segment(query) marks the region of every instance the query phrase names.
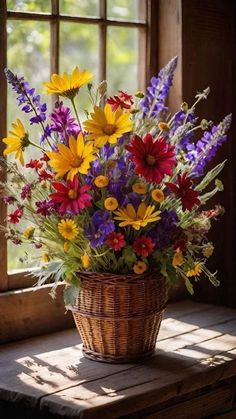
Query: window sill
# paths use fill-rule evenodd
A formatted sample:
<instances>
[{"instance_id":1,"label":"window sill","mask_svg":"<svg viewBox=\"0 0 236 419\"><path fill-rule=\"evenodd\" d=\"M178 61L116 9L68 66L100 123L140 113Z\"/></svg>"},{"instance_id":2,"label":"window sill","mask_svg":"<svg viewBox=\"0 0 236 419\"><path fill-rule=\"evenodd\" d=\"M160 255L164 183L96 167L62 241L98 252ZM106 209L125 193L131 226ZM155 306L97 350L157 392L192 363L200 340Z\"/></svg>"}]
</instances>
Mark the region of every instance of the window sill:
<instances>
[{"instance_id":1,"label":"window sill","mask_svg":"<svg viewBox=\"0 0 236 419\"><path fill-rule=\"evenodd\" d=\"M17 412L18 419L31 417L38 418L120 418L165 418L170 417L183 418L183 412L188 412L186 417L203 418L208 417L215 418L226 412L232 412L223 417L231 418L236 417L236 407L234 403L236 367L236 345L235 336L236 310L184 301L169 305L165 318L162 323L155 355L147 361L141 364L112 365L99 363L85 359L82 354L82 347L78 333L73 329L2 346L1 355L2 365L0 391L0 413Z\"/></svg>"}]
</instances>

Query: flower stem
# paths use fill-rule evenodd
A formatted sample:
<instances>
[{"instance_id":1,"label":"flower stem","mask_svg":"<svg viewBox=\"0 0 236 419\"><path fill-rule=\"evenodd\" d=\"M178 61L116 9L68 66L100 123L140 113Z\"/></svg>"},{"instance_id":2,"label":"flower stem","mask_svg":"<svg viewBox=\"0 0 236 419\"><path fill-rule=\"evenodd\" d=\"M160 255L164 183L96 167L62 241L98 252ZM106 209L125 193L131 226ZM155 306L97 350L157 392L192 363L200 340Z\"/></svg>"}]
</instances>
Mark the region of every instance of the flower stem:
<instances>
[{"instance_id":1,"label":"flower stem","mask_svg":"<svg viewBox=\"0 0 236 419\"><path fill-rule=\"evenodd\" d=\"M76 116L76 118L78 122L82 135L83 135L82 125L81 124L77 110L75 105L74 98L71 98L71 102Z\"/></svg>"}]
</instances>

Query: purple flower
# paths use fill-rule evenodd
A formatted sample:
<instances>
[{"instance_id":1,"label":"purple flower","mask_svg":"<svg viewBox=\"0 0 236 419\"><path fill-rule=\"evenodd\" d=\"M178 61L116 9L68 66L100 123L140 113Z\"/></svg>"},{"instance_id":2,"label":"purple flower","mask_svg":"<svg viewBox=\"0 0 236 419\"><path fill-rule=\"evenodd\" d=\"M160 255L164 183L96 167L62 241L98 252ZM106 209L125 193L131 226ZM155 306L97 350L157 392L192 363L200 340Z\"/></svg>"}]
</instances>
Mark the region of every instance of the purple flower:
<instances>
[{"instance_id":1,"label":"purple flower","mask_svg":"<svg viewBox=\"0 0 236 419\"><path fill-rule=\"evenodd\" d=\"M221 123L217 126L213 126L210 131L205 131L202 138L195 143L197 144L191 143L186 146L187 152L186 157L189 161L193 163L192 174L197 177L203 175L203 171L207 162L211 160L215 155L218 149L227 139L226 133L230 127L232 118L231 114L225 117Z\"/></svg>"},{"instance_id":2,"label":"purple flower","mask_svg":"<svg viewBox=\"0 0 236 419\"><path fill-rule=\"evenodd\" d=\"M67 143L68 141L69 135L73 135L74 137L78 137L77 136L80 131L78 124L77 124L75 119L72 117L70 108L63 106L63 102L56 102L55 107L53 111L50 116L52 122L50 126L50 129L55 132L59 133L61 138L62 142Z\"/></svg>"},{"instance_id":3,"label":"purple flower","mask_svg":"<svg viewBox=\"0 0 236 419\"><path fill-rule=\"evenodd\" d=\"M36 213L40 214L44 216L49 216L54 208L54 203L51 201L43 200L45 201L40 201L36 202L36 206L37 208Z\"/></svg>"},{"instance_id":4,"label":"purple flower","mask_svg":"<svg viewBox=\"0 0 236 419\"><path fill-rule=\"evenodd\" d=\"M12 196L3 196L2 199L4 203L10 205L14 203L15 203L16 200L17 199Z\"/></svg>"},{"instance_id":5,"label":"purple flower","mask_svg":"<svg viewBox=\"0 0 236 419\"><path fill-rule=\"evenodd\" d=\"M103 245L107 235L115 230L115 226L113 221L110 219L110 215L109 211L104 211L98 210L93 214L92 219L92 223L86 228L85 233L88 238L89 238L91 247L95 248L99 246Z\"/></svg>"},{"instance_id":6,"label":"purple flower","mask_svg":"<svg viewBox=\"0 0 236 419\"><path fill-rule=\"evenodd\" d=\"M30 183L28 184L27 184L23 187L20 195L23 200L26 199L30 198L31 196L31 189L33 185L34 184Z\"/></svg>"},{"instance_id":7,"label":"purple flower","mask_svg":"<svg viewBox=\"0 0 236 419\"><path fill-rule=\"evenodd\" d=\"M150 236L153 240L157 249L163 249L167 247L171 244L172 240L172 237L175 231L177 222L178 222L178 218L175 211L173 210L169 210L171 211L164 210L161 214L161 219L156 225L150 232L149 234Z\"/></svg>"},{"instance_id":8,"label":"purple flower","mask_svg":"<svg viewBox=\"0 0 236 419\"><path fill-rule=\"evenodd\" d=\"M46 114L47 106L45 103L41 104L41 100L40 95L35 95L35 88L30 88L29 83L25 81L24 77L19 77L13 74L9 69L5 69L5 74L8 82L12 87L12 88L17 94L18 106L22 106L22 110L27 114L33 112L35 115L30 118L30 124L36 124L43 123L46 119Z\"/></svg>"},{"instance_id":9,"label":"purple flower","mask_svg":"<svg viewBox=\"0 0 236 419\"><path fill-rule=\"evenodd\" d=\"M144 117L148 115L153 117L157 117L160 113L168 111L165 105L165 101L168 95L170 87L172 84L175 69L176 69L178 57L174 57L163 69L161 69L157 77L151 77L151 85L147 89L146 96L141 100L140 105L143 112Z\"/></svg>"}]
</instances>

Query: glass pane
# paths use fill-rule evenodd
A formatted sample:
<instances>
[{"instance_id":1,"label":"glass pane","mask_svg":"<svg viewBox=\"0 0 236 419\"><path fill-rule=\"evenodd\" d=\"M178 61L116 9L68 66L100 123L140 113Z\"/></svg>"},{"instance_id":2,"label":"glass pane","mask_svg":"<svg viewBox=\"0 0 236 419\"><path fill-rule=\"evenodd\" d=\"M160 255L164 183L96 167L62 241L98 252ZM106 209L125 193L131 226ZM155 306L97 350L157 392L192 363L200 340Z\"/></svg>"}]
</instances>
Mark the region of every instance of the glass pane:
<instances>
[{"instance_id":1,"label":"glass pane","mask_svg":"<svg viewBox=\"0 0 236 419\"><path fill-rule=\"evenodd\" d=\"M31 86L36 88L36 90L41 96L43 102L50 102L43 94L42 82L48 80L50 75L49 63L50 59L49 53L50 49L50 30L48 22L35 22L29 21L25 22L17 21L8 21L7 32L8 30L8 49L7 53L8 67L14 73L24 76ZM16 118L20 118L26 127L32 139L38 143L41 133L40 128L35 124L31 127L28 120L32 115L23 113L17 105L16 95L9 86L8 91L8 129L12 123ZM21 263L19 260L20 257L24 257L24 251L28 251L33 258L32 247L25 245L16 246L8 242L8 270L24 268L34 265L33 261L29 264L25 262ZM26 162L32 158L36 158L38 154L34 149L26 149L24 154ZM21 224L22 230L26 227ZM12 205L9 210L12 210Z\"/></svg>"},{"instance_id":2,"label":"glass pane","mask_svg":"<svg viewBox=\"0 0 236 419\"><path fill-rule=\"evenodd\" d=\"M49 13L51 10L51 1L49 0L7 0L7 6L8 10L23 11L38 12L42 12Z\"/></svg>"},{"instance_id":3,"label":"glass pane","mask_svg":"<svg viewBox=\"0 0 236 419\"><path fill-rule=\"evenodd\" d=\"M98 8L99 0L61 0L60 3L60 13L65 14L67 14L77 16L98 16Z\"/></svg>"},{"instance_id":4,"label":"glass pane","mask_svg":"<svg viewBox=\"0 0 236 419\"><path fill-rule=\"evenodd\" d=\"M118 90L123 90L133 94L138 88L138 30L133 28L109 27L107 35L107 70L108 94L111 95L116 94Z\"/></svg>"},{"instance_id":5,"label":"glass pane","mask_svg":"<svg viewBox=\"0 0 236 419\"><path fill-rule=\"evenodd\" d=\"M60 72L71 72L76 65L81 69L90 70L94 76L93 83L98 84L98 73L99 63L98 53L99 49L98 44L98 27L94 25L90 25L73 23L64 23L62 22L60 26ZM77 104L80 115L83 121L85 118L85 113L81 110L90 110L90 103L87 92L87 86L82 87L77 100Z\"/></svg>"},{"instance_id":6,"label":"glass pane","mask_svg":"<svg viewBox=\"0 0 236 419\"><path fill-rule=\"evenodd\" d=\"M138 20L139 18L139 4L140 0L107 0L107 16L111 18L116 18L124 20ZM144 1L146 0L141 0Z\"/></svg>"}]
</instances>

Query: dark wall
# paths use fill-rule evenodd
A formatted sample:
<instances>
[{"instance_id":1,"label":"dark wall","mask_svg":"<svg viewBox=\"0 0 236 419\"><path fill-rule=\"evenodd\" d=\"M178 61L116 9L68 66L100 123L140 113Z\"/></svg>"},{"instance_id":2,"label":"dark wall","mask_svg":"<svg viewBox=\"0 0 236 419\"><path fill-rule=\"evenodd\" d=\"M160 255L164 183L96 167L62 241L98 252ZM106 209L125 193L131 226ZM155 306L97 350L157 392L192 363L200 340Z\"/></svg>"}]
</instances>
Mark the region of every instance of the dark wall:
<instances>
[{"instance_id":1,"label":"dark wall","mask_svg":"<svg viewBox=\"0 0 236 419\"><path fill-rule=\"evenodd\" d=\"M226 158L228 159L227 165L221 176L225 189L223 193L218 193L215 202L219 202L226 208L226 213L220 221L216 222L212 230L211 237L215 244L215 253L209 262L211 269L218 269L218 276L221 281L221 286L216 289L202 280L196 288L196 299L204 301L236 306L236 247L235 243L236 231L235 213L236 173L235 163L236 155L236 115L235 111L236 97L236 2L232 0L182 0L182 79L183 99L191 104L197 89L201 91L208 86L212 89L208 100L201 104L198 109L200 116L219 122L229 113L233 113L233 122L228 142L223 145L214 160L214 165Z\"/></svg>"}]
</instances>

